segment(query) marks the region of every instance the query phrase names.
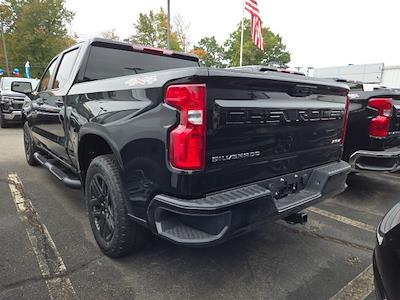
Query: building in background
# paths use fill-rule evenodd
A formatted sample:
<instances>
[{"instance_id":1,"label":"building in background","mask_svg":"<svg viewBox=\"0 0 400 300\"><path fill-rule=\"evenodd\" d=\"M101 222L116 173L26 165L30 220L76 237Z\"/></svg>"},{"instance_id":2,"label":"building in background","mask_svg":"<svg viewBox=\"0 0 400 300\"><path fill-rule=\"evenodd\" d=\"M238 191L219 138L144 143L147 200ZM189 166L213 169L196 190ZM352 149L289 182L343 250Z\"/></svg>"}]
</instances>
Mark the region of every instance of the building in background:
<instances>
[{"instance_id":1,"label":"building in background","mask_svg":"<svg viewBox=\"0 0 400 300\"><path fill-rule=\"evenodd\" d=\"M397 66L390 66L384 67L382 79L381 84L388 87L396 88L400 88L400 65L395 65Z\"/></svg>"},{"instance_id":2,"label":"building in background","mask_svg":"<svg viewBox=\"0 0 400 300\"><path fill-rule=\"evenodd\" d=\"M353 65L334 67L322 68L318 68L314 69L313 75L314 77L331 78L341 78L351 80L360 81L366 84L370 84L372 86L383 86L391 88L400 88L400 65L394 66L385 66L384 63L378 63L376 64L367 64Z\"/></svg>"}]
</instances>

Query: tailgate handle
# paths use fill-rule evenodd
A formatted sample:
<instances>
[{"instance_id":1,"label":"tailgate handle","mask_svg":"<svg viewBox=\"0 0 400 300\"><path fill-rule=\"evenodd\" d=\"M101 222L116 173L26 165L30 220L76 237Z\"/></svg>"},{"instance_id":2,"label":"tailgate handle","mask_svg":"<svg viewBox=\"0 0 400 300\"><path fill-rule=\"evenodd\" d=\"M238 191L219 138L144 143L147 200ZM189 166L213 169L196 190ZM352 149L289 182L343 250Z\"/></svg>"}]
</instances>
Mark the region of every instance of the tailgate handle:
<instances>
[{"instance_id":1,"label":"tailgate handle","mask_svg":"<svg viewBox=\"0 0 400 300\"><path fill-rule=\"evenodd\" d=\"M305 97L310 95L313 94L314 90L318 89L317 88L316 86L302 85L297 85L291 89L288 93L290 96L299 97Z\"/></svg>"}]
</instances>

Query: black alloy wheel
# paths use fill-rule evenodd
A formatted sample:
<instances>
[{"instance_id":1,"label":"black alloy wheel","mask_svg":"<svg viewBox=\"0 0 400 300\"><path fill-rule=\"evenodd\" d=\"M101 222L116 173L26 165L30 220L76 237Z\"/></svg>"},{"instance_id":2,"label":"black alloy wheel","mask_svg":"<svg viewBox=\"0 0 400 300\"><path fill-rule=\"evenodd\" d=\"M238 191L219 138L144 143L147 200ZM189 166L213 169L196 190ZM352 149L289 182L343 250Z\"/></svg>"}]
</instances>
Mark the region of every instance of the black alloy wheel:
<instances>
[{"instance_id":1,"label":"black alloy wheel","mask_svg":"<svg viewBox=\"0 0 400 300\"><path fill-rule=\"evenodd\" d=\"M128 214L127 201L119 170L113 155L101 155L93 159L88 168L85 180L85 195L87 206L89 219L93 234L99 247L106 255L114 258L126 255L133 251L142 248L146 241L146 231L140 226L132 221Z\"/></svg>"},{"instance_id":2,"label":"black alloy wheel","mask_svg":"<svg viewBox=\"0 0 400 300\"><path fill-rule=\"evenodd\" d=\"M96 174L91 181L89 195L90 195L89 208L91 210L95 227L99 234L104 240L106 242L110 242L114 234L115 224L115 214L113 202L111 201L111 197L109 187L101 174Z\"/></svg>"}]
</instances>

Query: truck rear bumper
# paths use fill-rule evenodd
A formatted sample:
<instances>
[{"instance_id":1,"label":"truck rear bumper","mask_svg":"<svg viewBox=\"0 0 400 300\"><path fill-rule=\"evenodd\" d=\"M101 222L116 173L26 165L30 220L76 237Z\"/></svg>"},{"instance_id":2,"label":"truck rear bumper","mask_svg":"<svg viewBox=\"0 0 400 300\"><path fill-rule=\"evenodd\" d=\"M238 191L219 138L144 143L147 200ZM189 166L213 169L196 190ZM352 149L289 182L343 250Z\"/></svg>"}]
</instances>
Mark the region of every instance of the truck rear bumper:
<instances>
[{"instance_id":1,"label":"truck rear bumper","mask_svg":"<svg viewBox=\"0 0 400 300\"><path fill-rule=\"evenodd\" d=\"M155 196L148 207L148 223L156 234L176 243L194 246L205 246L215 244L244 233L265 222L277 220L297 212L326 198L340 193L346 189L346 179L351 167L345 162L341 161L328 164L320 167L265 180L228 190L207 195L203 198L187 200L160 194Z\"/></svg>"},{"instance_id":2,"label":"truck rear bumper","mask_svg":"<svg viewBox=\"0 0 400 300\"><path fill-rule=\"evenodd\" d=\"M379 171L394 172L400 170L400 147L395 147L380 151L373 151L363 150L357 151L350 156L349 162L353 170L358 171Z\"/></svg>"}]
</instances>

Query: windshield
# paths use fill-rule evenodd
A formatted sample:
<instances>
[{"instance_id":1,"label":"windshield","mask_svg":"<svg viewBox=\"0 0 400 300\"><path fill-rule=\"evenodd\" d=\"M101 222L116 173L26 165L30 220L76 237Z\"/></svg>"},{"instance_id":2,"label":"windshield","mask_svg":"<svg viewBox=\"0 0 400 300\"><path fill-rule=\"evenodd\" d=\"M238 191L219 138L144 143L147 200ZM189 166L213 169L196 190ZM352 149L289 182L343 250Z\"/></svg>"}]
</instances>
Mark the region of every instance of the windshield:
<instances>
[{"instance_id":1,"label":"windshield","mask_svg":"<svg viewBox=\"0 0 400 300\"><path fill-rule=\"evenodd\" d=\"M4 90L11 90L11 86L12 82L19 81L29 82L33 85L32 86L33 91L36 87L39 81L40 80L34 79L20 78L14 77L16 78L9 77L11 78L2 78L2 84L1 89Z\"/></svg>"}]
</instances>

